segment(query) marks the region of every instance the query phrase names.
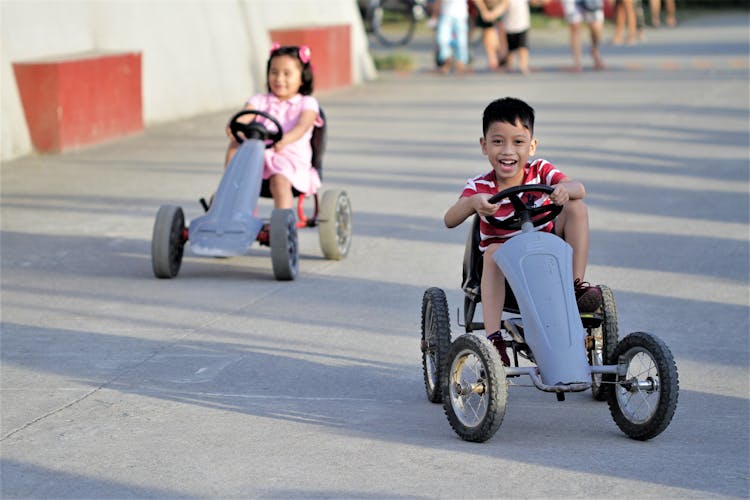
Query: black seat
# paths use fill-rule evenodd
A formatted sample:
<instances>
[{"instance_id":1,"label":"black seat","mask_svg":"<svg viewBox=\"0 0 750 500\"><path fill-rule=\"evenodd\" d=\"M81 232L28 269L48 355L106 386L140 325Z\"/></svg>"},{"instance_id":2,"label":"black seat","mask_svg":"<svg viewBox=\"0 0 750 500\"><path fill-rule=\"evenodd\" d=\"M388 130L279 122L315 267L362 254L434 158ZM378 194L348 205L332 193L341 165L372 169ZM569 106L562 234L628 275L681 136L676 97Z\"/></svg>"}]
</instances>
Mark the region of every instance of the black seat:
<instances>
[{"instance_id":1,"label":"black seat","mask_svg":"<svg viewBox=\"0 0 750 500\"><path fill-rule=\"evenodd\" d=\"M322 106L319 110L319 114L324 123L320 126L314 126L311 139L312 155L311 164L317 171L322 182L322 159L325 152L327 137L327 121ZM266 198L272 198L268 179L263 179L262 183L260 196ZM301 193L292 186L293 196L298 197Z\"/></svg>"},{"instance_id":2,"label":"black seat","mask_svg":"<svg viewBox=\"0 0 750 500\"><path fill-rule=\"evenodd\" d=\"M472 220L471 227L468 235L464 254L463 265L463 277L462 288L468 299L475 304L481 302L481 291L480 286L483 267L483 254L479 249L480 235L479 226L480 220L478 215L475 215ZM516 299L507 281L505 283L506 288L504 310L518 315L519 311Z\"/></svg>"}]
</instances>

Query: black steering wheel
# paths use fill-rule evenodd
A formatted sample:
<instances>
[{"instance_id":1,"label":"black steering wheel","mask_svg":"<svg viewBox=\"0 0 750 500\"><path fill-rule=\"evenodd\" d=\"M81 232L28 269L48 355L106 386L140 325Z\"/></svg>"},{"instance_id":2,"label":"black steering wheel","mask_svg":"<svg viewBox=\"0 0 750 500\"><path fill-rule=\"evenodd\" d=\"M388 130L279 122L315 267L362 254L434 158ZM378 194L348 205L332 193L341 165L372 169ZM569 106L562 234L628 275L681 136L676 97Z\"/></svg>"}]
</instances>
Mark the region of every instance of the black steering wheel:
<instances>
[{"instance_id":1,"label":"black steering wheel","mask_svg":"<svg viewBox=\"0 0 750 500\"><path fill-rule=\"evenodd\" d=\"M231 132L237 142L242 143L246 139L254 139L266 141L266 148L270 148L284 137L282 127L277 119L267 113L257 110L244 110L237 113L230 119L229 126ZM276 131L271 131L259 122L254 120L248 123L243 123L237 120L241 117L249 114L260 116L268 119L276 126Z\"/></svg>"},{"instance_id":2,"label":"black steering wheel","mask_svg":"<svg viewBox=\"0 0 750 500\"><path fill-rule=\"evenodd\" d=\"M549 195L554 191L553 187L543 184L531 184L511 187L502 191L488 199L488 203L497 203L506 198L510 201L514 209L514 214L503 220L499 220L491 216L484 218L488 223L498 228L505 230L520 230L525 222L531 222L535 228L544 225L556 218L564 208L560 205L548 204L535 207L532 200L528 205L521 200L520 193L528 193L532 192L541 193Z\"/></svg>"}]
</instances>

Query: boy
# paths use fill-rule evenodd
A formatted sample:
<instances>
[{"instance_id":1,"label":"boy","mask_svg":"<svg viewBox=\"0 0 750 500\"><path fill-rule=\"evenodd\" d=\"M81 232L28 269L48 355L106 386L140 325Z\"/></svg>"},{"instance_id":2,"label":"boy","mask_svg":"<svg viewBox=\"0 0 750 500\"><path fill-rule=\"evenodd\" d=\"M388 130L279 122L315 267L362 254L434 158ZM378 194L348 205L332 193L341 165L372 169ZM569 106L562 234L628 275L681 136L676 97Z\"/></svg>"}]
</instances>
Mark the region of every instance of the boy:
<instances>
[{"instance_id":1,"label":"boy","mask_svg":"<svg viewBox=\"0 0 750 500\"><path fill-rule=\"evenodd\" d=\"M586 191L582 183L570 179L544 159L529 160L535 153L538 141L534 136L534 110L526 103L518 99L506 97L492 102L485 108L483 116L483 136L479 140L482 153L487 156L492 169L489 173L468 180L458 201L445 213L444 222L448 228L456 227L474 213L480 214L480 250L483 254L483 270L480 284L484 325L489 338L498 350L505 366L510 364L505 345L500 333L501 318L505 297L505 277L491 257L503 242L521 231L505 231L485 222L490 217L504 219L514 213L510 203L490 204L487 200L502 190L515 186L529 184L545 184L555 187L548 201L564 207L557 220L534 229L556 233L573 247L573 278L579 310L591 313L601 305L602 296L600 290L583 281L588 256L589 234L587 206L582 202Z\"/></svg>"}]
</instances>

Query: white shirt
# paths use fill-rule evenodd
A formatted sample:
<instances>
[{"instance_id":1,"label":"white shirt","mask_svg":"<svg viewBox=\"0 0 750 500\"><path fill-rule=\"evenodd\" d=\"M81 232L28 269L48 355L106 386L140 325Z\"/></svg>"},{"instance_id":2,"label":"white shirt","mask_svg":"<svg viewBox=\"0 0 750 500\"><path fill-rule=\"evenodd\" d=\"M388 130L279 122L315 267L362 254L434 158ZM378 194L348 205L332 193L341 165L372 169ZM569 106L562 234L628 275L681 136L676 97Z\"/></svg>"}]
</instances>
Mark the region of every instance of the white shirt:
<instances>
[{"instance_id":1,"label":"white shirt","mask_svg":"<svg viewBox=\"0 0 750 500\"><path fill-rule=\"evenodd\" d=\"M440 14L443 15L459 19L468 19L468 6L466 0L442 0L441 5L441 9Z\"/></svg>"},{"instance_id":2,"label":"white shirt","mask_svg":"<svg viewBox=\"0 0 750 500\"><path fill-rule=\"evenodd\" d=\"M506 32L514 34L523 32L531 28L531 23L529 1L527 0L509 0L509 6L503 18L503 22Z\"/></svg>"}]
</instances>

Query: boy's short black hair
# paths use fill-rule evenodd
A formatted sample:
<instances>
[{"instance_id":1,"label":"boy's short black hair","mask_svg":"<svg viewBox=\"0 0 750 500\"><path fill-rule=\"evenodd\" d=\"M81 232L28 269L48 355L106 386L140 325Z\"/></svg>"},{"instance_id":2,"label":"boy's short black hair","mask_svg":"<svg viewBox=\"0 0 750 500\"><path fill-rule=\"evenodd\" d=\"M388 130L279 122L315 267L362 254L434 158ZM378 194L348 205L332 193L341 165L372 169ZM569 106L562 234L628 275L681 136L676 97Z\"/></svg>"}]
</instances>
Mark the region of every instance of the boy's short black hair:
<instances>
[{"instance_id":1,"label":"boy's short black hair","mask_svg":"<svg viewBox=\"0 0 750 500\"><path fill-rule=\"evenodd\" d=\"M483 115L483 134L485 136L492 123L499 122L509 123L514 125L519 122L524 127L528 129L532 138L534 133L534 126L535 114L533 108L523 101L519 99L510 97L505 97L492 101L485 109Z\"/></svg>"},{"instance_id":2,"label":"boy's short black hair","mask_svg":"<svg viewBox=\"0 0 750 500\"><path fill-rule=\"evenodd\" d=\"M313 91L314 82L312 65L310 61L306 62L303 62L300 57L300 51L298 46L281 46L276 48L271 52L267 62L266 76L267 78L267 91L271 93L270 84L268 81L268 77L271 65L271 61L274 57L286 55L294 58L298 60L301 66L301 76L302 84L298 92L303 95L312 95Z\"/></svg>"}]
</instances>

